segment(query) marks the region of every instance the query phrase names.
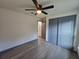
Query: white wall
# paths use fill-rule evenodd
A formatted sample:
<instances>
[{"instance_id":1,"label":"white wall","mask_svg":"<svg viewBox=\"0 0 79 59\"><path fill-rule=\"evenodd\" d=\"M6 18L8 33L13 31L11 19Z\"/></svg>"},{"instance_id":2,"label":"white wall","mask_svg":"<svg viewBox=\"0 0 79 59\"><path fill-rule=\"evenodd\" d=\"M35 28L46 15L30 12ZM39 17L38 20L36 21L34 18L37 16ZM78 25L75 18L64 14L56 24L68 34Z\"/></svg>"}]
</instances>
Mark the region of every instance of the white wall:
<instances>
[{"instance_id":1,"label":"white wall","mask_svg":"<svg viewBox=\"0 0 79 59\"><path fill-rule=\"evenodd\" d=\"M13 11L12 11L5 9L0 8L0 51L2 51L9 48L22 44L32 40L37 39L37 18L33 16L30 16L26 14L27 15L24 14Z\"/></svg>"},{"instance_id":2,"label":"white wall","mask_svg":"<svg viewBox=\"0 0 79 59\"><path fill-rule=\"evenodd\" d=\"M42 29L41 31L42 27L42 22L40 21L38 21L38 36L41 37L41 35Z\"/></svg>"},{"instance_id":3,"label":"white wall","mask_svg":"<svg viewBox=\"0 0 79 59\"><path fill-rule=\"evenodd\" d=\"M77 16L76 27L76 35L75 38L76 36L75 45L75 50L78 51L79 41L79 10L77 10Z\"/></svg>"},{"instance_id":4,"label":"white wall","mask_svg":"<svg viewBox=\"0 0 79 59\"><path fill-rule=\"evenodd\" d=\"M63 13L59 14L54 14L52 17L52 15L48 17L46 21L47 21L46 26L47 26L46 29L46 39L48 42L48 28L49 20L50 18L54 18L66 16L71 15L77 15L76 24L75 32L74 37L75 37L74 40L75 40L74 45L76 52L77 50L77 48L79 44L79 11L77 10L70 10L72 11L67 11Z\"/></svg>"}]
</instances>

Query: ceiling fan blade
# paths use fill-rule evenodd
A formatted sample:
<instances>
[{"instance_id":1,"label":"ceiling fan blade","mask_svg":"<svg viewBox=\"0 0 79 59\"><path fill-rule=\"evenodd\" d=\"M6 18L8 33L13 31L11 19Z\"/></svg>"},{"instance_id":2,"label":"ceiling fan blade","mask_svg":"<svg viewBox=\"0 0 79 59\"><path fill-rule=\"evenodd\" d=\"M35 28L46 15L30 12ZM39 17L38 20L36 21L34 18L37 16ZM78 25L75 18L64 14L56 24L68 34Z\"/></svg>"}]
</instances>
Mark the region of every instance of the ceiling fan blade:
<instances>
[{"instance_id":1,"label":"ceiling fan blade","mask_svg":"<svg viewBox=\"0 0 79 59\"><path fill-rule=\"evenodd\" d=\"M48 13L44 11L41 12L47 15Z\"/></svg>"},{"instance_id":2,"label":"ceiling fan blade","mask_svg":"<svg viewBox=\"0 0 79 59\"><path fill-rule=\"evenodd\" d=\"M54 8L54 5L50 5L52 6L48 6L41 9L44 10Z\"/></svg>"},{"instance_id":3,"label":"ceiling fan blade","mask_svg":"<svg viewBox=\"0 0 79 59\"><path fill-rule=\"evenodd\" d=\"M37 9L25 9L25 11L35 11Z\"/></svg>"},{"instance_id":4,"label":"ceiling fan blade","mask_svg":"<svg viewBox=\"0 0 79 59\"><path fill-rule=\"evenodd\" d=\"M36 12L35 15L38 15Z\"/></svg>"},{"instance_id":5,"label":"ceiling fan blade","mask_svg":"<svg viewBox=\"0 0 79 59\"><path fill-rule=\"evenodd\" d=\"M32 0L35 5L38 10L40 7L37 1L38 0Z\"/></svg>"}]
</instances>

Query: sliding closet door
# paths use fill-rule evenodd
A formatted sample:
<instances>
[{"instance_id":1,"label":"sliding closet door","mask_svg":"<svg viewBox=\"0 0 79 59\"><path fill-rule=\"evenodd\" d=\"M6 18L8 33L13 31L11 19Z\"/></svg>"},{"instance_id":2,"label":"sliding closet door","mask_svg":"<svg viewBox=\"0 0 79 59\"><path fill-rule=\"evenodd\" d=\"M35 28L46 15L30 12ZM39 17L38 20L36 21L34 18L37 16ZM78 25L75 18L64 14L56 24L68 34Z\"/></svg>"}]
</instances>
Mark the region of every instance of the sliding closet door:
<instances>
[{"instance_id":1,"label":"sliding closet door","mask_svg":"<svg viewBox=\"0 0 79 59\"><path fill-rule=\"evenodd\" d=\"M57 20L55 19L50 19L49 22L49 27L48 31L49 29L48 34L48 42L53 44L56 45L57 43Z\"/></svg>"},{"instance_id":2,"label":"sliding closet door","mask_svg":"<svg viewBox=\"0 0 79 59\"><path fill-rule=\"evenodd\" d=\"M64 17L58 18L59 25L58 26L58 45L67 49L69 49L73 48L74 35L74 31L75 25L76 16L68 16Z\"/></svg>"}]
</instances>

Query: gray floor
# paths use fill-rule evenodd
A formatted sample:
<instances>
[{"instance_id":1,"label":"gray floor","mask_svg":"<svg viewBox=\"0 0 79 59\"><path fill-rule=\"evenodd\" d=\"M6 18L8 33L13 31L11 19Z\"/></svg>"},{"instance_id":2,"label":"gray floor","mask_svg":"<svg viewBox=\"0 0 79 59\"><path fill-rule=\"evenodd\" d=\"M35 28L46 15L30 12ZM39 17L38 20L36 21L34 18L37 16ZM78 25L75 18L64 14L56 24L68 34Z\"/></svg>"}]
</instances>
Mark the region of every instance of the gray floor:
<instances>
[{"instance_id":1,"label":"gray floor","mask_svg":"<svg viewBox=\"0 0 79 59\"><path fill-rule=\"evenodd\" d=\"M61 48L57 46L52 45L48 43L44 43L40 45L34 43L34 42L32 43L31 43L27 45L21 45L23 46L16 48L10 50L12 51L7 51L6 53L2 53L2 58L0 59L79 59L77 55L78 54L76 54L65 49ZM35 47L35 45L36 45L36 46ZM28 46L28 47L27 48L27 46Z\"/></svg>"},{"instance_id":2,"label":"gray floor","mask_svg":"<svg viewBox=\"0 0 79 59\"><path fill-rule=\"evenodd\" d=\"M78 59L78 56L74 53L62 48L52 45L48 43L46 43L41 46L35 47L31 47L31 49L30 49L25 53L22 55L18 57L17 55L15 58L16 59Z\"/></svg>"}]
</instances>

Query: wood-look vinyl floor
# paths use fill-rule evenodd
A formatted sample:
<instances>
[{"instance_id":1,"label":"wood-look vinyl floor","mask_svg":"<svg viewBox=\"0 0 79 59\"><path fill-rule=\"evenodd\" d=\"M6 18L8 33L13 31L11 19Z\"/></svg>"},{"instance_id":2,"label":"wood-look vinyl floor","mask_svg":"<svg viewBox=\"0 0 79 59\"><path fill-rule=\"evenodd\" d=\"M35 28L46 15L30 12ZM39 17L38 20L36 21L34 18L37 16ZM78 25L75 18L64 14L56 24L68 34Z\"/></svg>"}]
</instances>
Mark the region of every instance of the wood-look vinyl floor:
<instances>
[{"instance_id":1,"label":"wood-look vinyl floor","mask_svg":"<svg viewBox=\"0 0 79 59\"><path fill-rule=\"evenodd\" d=\"M33 46L28 49L23 53L15 56L12 58L10 59L79 59L77 55L76 54L65 49L61 48L57 46L52 45L48 43L44 43L43 45L40 45L36 47L33 47Z\"/></svg>"}]
</instances>

